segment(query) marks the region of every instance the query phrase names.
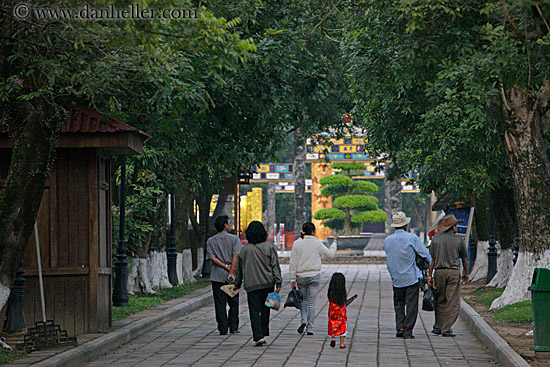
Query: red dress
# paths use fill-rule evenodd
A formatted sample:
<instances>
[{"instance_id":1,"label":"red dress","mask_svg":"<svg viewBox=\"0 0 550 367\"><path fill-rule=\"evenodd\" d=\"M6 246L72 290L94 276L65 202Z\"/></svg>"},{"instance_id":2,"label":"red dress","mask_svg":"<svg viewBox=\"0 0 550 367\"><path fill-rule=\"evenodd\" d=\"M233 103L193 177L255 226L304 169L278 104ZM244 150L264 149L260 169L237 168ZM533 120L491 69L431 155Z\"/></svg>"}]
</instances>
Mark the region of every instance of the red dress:
<instances>
[{"instance_id":1,"label":"red dress","mask_svg":"<svg viewBox=\"0 0 550 367\"><path fill-rule=\"evenodd\" d=\"M328 336L343 336L346 334L347 324L347 311L346 306L340 306L333 303L329 301L329 312L328 319L329 317L328 326Z\"/></svg>"}]
</instances>

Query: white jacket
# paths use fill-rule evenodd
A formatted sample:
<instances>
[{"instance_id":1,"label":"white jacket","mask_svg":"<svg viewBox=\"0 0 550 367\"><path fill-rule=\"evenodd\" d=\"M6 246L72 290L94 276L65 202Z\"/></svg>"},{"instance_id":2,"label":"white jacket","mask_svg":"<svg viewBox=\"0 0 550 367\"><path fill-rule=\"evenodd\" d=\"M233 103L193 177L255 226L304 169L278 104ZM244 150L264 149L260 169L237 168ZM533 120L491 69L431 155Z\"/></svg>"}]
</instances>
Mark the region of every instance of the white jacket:
<instances>
[{"instance_id":1,"label":"white jacket","mask_svg":"<svg viewBox=\"0 0 550 367\"><path fill-rule=\"evenodd\" d=\"M335 256L337 248L337 243L335 240L331 245L329 250L323 243L314 236L309 235L305 235L303 239L296 240L293 245L289 264L290 274L290 280L295 282L296 276L307 277L314 276L320 273L321 267L321 258L332 258Z\"/></svg>"}]
</instances>

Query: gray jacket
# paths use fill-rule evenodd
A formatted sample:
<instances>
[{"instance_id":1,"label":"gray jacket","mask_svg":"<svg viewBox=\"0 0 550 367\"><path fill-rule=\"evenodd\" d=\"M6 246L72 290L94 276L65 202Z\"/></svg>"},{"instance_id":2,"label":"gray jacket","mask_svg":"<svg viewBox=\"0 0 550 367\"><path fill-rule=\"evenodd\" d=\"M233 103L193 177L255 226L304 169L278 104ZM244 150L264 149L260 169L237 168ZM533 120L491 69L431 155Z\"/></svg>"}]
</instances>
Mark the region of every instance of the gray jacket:
<instances>
[{"instance_id":1,"label":"gray jacket","mask_svg":"<svg viewBox=\"0 0 550 367\"><path fill-rule=\"evenodd\" d=\"M237 287L241 286L244 279L244 289L249 292L274 286L275 285L279 288L282 283L281 271L277 251L273 245L267 242L255 244L248 244L243 246L239 256L235 283Z\"/></svg>"}]
</instances>

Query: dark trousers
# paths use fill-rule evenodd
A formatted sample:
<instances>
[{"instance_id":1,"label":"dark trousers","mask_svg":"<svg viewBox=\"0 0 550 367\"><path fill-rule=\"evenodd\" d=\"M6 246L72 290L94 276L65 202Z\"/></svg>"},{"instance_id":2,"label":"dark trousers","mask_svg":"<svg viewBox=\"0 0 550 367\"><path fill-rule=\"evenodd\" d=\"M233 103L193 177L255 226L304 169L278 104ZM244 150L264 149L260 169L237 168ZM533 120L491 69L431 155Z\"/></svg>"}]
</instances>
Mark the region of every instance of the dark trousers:
<instances>
[{"instance_id":1,"label":"dark trousers","mask_svg":"<svg viewBox=\"0 0 550 367\"><path fill-rule=\"evenodd\" d=\"M217 323L219 332L225 334L229 331L237 331L239 322L239 312L238 308L239 304L239 296L238 294L233 297L229 297L224 291L220 289L226 283L216 282L212 281L213 296ZM229 314L227 311L227 305L229 305Z\"/></svg>"},{"instance_id":2,"label":"dark trousers","mask_svg":"<svg viewBox=\"0 0 550 367\"><path fill-rule=\"evenodd\" d=\"M273 292L274 288L270 287L249 292L247 294L250 321L253 334L254 343L269 335L270 308L266 307L265 304L266 299L269 293Z\"/></svg>"},{"instance_id":3,"label":"dark trousers","mask_svg":"<svg viewBox=\"0 0 550 367\"><path fill-rule=\"evenodd\" d=\"M411 335L417 319L419 295L419 284L418 282L413 285L401 288L393 287L394 297L394 305L396 325L396 330L398 331L402 329L404 330L404 335Z\"/></svg>"}]
</instances>

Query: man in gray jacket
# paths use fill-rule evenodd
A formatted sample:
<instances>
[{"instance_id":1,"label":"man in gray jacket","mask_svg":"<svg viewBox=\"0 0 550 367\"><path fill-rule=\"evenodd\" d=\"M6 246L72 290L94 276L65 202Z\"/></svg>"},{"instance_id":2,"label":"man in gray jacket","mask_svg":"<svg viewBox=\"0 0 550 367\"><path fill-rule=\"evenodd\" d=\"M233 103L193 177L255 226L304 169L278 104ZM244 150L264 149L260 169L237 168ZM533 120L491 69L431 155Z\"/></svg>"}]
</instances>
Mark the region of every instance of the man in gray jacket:
<instances>
[{"instance_id":1,"label":"man in gray jacket","mask_svg":"<svg viewBox=\"0 0 550 367\"><path fill-rule=\"evenodd\" d=\"M215 225L218 233L207 240L207 255L211 262L211 271L210 278L212 285L217 324L220 335L227 335L228 329L232 333L238 333L239 315L239 298L238 294L233 297L229 297L225 292L219 289L224 285L234 280L234 273L236 269L239 254L241 250L242 244L237 236L229 233L231 229L229 218L226 214L216 218ZM227 305L229 305L229 315L227 312Z\"/></svg>"}]
</instances>

